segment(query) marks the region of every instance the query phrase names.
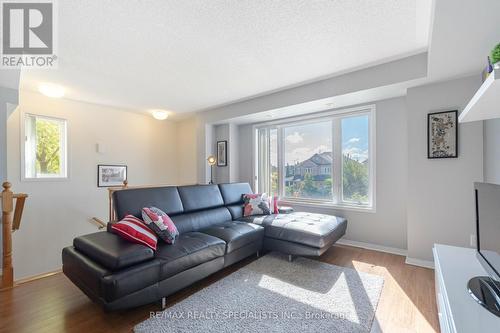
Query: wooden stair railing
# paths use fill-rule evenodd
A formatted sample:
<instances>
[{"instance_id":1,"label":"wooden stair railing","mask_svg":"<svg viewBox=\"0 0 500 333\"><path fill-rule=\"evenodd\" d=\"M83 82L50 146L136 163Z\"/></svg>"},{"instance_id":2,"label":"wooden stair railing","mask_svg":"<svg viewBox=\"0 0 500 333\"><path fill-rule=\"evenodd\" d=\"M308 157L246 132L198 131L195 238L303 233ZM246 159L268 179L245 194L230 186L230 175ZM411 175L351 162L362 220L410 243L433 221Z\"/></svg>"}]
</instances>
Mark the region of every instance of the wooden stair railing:
<instances>
[{"instance_id":1,"label":"wooden stair railing","mask_svg":"<svg viewBox=\"0 0 500 333\"><path fill-rule=\"evenodd\" d=\"M97 226L99 230L105 229L107 225L107 223L96 217L92 217L91 221Z\"/></svg>"},{"instance_id":2,"label":"wooden stair railing","mask_svg":"<svg viewBox=\"0 0 500 333\"><path fill-rule=\"evenodd\" d=\"M23 193L15 194L10 190L11 186L10 182L4 182L2 185L4 189L1 193L2 223L3 255L3 259L1 283L0 290L9 289L14 286L13 276L12 253L12 233L19 229L22 217L25 201L28 195Z\"/></svg>"},{"instance_id":3,"label":"wooden stair railing","mask_svg":"<svg viewBox=\"0 0 500 333\"><path fill-rule=\"evenodd\" d=\"M124 179L123 186L121 187L112 187L108 188L109 211L109 221L112 222L116 222L116 213L114 208L113 197L113 193L118 190L123 190L128 188L128 181Z\"/></svg>"}]
</instances>

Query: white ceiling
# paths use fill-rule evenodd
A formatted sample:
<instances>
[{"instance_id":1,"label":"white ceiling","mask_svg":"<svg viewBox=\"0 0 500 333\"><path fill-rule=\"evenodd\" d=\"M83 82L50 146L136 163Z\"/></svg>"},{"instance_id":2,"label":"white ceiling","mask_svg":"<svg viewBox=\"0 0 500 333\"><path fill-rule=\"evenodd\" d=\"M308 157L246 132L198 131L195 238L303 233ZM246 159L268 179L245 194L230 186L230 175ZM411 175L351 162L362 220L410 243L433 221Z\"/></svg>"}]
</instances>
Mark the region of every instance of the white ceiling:
<instances>
[{"instance_id":1,"label":"white ceiling","mask_svg":"<svg viewBox=\"0 0 500 333\"><path fill-rule=\"evenodd\" d=\"M143 111L154 108L163 108L178 113L197 111L297 85L383 61L419 52L427 48L431 0L299 0L287 1L251 0L187 0L114 1L92 0L59 0L59 70L23 71L21 89L36 90L40 81L65 85L67 98Z\"/></svg>"}]
</instances>

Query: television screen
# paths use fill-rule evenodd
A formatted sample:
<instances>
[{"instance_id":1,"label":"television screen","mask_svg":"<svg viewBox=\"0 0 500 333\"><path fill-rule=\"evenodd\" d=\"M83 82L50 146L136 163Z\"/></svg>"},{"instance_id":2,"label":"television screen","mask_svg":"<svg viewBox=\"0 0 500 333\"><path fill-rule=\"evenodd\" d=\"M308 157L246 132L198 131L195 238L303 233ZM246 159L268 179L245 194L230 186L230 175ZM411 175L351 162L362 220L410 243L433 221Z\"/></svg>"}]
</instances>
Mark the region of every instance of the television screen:
<instances>
[{"instance_id":1,"label":"television screen","mask_svg":"<svg viewBox=\"0 0 500 333\"><path fill-rule=\"evenodd\" d=\"M500 185L481 183L475 183L476 195L477 232L477 246L479 254L485 260L481 262L491 277L497 281L500 281Z\"/></svg>"}]
</instances>

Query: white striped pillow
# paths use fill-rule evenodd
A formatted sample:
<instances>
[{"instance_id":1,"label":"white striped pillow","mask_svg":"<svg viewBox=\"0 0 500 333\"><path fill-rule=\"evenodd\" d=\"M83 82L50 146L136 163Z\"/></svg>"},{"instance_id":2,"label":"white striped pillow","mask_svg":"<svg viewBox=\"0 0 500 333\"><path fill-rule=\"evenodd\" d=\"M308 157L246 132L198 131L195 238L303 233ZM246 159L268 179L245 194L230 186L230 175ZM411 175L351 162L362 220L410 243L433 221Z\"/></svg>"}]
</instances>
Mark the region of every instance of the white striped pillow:
<instances>
[{"instance_id":1,"label":"white striped pillow","mask_svg":"<svg viewBox=\"0 0 500 333\"><path fill-rule=\"evenodd\" d=\"M157 248L157 238L153 231L146 226L141 220L136 217L132 215L127 215L120 221L112 225L112 229L123 238L129 241L136 243L142 244L149 247L154 250L158 249Z\"/></svg>"}]
</instances>

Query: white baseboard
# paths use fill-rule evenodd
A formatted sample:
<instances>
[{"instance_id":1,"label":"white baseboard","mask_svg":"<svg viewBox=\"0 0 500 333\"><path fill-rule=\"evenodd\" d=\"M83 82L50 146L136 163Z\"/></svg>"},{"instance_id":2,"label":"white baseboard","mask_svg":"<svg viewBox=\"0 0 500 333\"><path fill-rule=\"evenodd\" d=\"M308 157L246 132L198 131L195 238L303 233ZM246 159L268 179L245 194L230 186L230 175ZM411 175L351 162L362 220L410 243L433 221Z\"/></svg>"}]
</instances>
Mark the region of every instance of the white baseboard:
<instances>
[{"instance_id":1,"label":"white baseboard","mask_svg":"<svg viewBox=\"0 0 500 333\"><path fill-rule=\"evenodd\" d=\"M411 265L418 266L426 268L434 269L434 263L433 261L425 260L414 258L406 257L405 263Z\"/></svg>"},{"instance_id":2,"label":"white baseboard","mask_svg":"<svg viewBox=\"0 0 500 333\"><path fill-rule=\"evenodd\" d=\"M381 245L362 242L353 241L348 239L339 239L336 244L352 246L357 247L364 249L377 251L395 254L406 257L405 263L409 265L417 266L434 269L434 262L429 260L425 260L407 257L407 251L403 249L399 249L395 247L385 246Z\"/></svg>"},{"instance_id":3,"label":"white baseboard","mask_svg":"<svg viewBox=\"0 0 500 333\"><path fill-rule=\"evenodd\" d=\"M344 239L340 239L335 243L338 244L345 245L362 248L372 250L389 253L404 256L408 255L407 254L407 250L402 249L398 248L383 246L381 245L368 243L349 240Z\"/></svg>"}]
</instances>

